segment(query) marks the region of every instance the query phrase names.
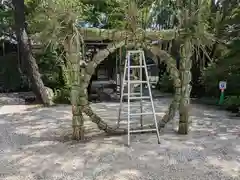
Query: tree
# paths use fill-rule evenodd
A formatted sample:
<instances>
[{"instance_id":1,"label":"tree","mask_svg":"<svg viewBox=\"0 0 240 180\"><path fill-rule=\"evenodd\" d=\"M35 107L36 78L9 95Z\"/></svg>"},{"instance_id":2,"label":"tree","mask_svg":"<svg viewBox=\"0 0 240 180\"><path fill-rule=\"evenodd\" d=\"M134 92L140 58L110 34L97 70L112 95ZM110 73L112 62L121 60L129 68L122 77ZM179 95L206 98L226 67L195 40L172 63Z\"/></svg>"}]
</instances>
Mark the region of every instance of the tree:
<instances>
[{"instance_id":1,"label":"tree","mask_svg":"<svg viewBox=\"0 0 240 180\"><path fill-rule=\"evenodd\" d=\"M11 29L13 21L12 15L13 13L11 5L11 3L7 1L2 1L0 5L0 31L1 29L0 34L0 36L9 37L13 39L14 39L14 35L13 37L11 30L13 29Z\"/></svg>"},{"instance_id":2,"label":"tree","mask_svg":"<svg viewBox=\"0 0 240 180\"><path fill-rule=\"evenodd\" d=\"M13 0L12 3L13 3L14 11L15 29L20 50L21 58L24 67L25 67L27 75L30 80L33 91L35 94L37 98L41 102L45 105L52 105L52 101L50 92L44 85L41 79L41 76L38 69L38 66L34 57L33 56L31 48L31 41L28 36L27 31L27 24L25 20L25 16L24 11L25 7L24 6L24 0Z\"/></svg>"}]
</instances>

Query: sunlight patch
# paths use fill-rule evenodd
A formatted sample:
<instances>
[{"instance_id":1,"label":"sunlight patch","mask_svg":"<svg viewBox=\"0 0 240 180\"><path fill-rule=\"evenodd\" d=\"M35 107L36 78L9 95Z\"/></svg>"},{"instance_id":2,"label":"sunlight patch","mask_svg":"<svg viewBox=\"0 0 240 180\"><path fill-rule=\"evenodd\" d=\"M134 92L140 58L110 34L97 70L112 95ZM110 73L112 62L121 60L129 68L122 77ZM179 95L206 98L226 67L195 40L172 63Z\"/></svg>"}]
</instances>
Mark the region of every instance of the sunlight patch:
<instances>
[{"instance_id":1,"label":"sunlight patch","mask_svg":"<svg viewBox=\"0 0 240 180\"><path fill-rule=\"evenodd\" d=\"M231 176L238 177L239 177L240 167L240 163L239 163L236 161L231 161L221 160L214 157L207 157L207 159L208 163L216 167L218 167L222 169L222 171L223 171Z\"/></svg>"},{"instance_id":2,"label":"sunlight patch","mask_svg":"<svg viewBox=\"0 0 240 180\"><path fill-rule=\"evenodd\" d=\"M132 169L128 169L130 170L122 170L117 174L115 176L116 180L125 180L134 179L138 179L142 176L140 171L138 170Z\"/></svg>"}]
</instances>

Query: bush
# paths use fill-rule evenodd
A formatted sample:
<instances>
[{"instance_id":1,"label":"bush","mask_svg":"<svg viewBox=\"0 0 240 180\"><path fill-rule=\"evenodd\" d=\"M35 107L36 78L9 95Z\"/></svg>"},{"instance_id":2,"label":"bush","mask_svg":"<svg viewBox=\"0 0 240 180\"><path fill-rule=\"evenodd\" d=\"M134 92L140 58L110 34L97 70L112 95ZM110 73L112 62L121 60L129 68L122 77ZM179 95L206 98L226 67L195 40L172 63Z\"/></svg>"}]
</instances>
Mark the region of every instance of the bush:
<instances>
[{"instance_id":1,"label":"bush","mask_svg":"<svg viewBox=\"0 0 240 180\"><path fill-rule=\"evenodd\" d=\"M218 85L220 80L221 81L226 81L227 83L227 88L225 91L226 98L223 105L227 107L227 109L235 109L240 106L240 90L239 92L240 86L240 60L239 62L240 54L239 48L240 46L240 40L235 40L229 47L229 51L226 55L226 56L222 58L215 63L206 68L203 73L202 82L205 88L205 96L218 98L220 94L220 91Z\"/></svg>"},{"instance_id":2,"label":"bush","mask_svg":"<svg viewBox=\"0 0 240 180\"><path fill-rule=\"evenodd\" d=\"M164 74L159 81L158 88L159 88L161 92L174 92L173 81L169 76L168 73L164 73Z\"/></svg>"},{"instance_id":3,"label":"bush","mask_svg":"<svg viewBox=\"0 0 240 180\"><path fill-rule=\"evenodd\" d=\"M60 89L64 87L65 83L62 76L62 70L60 65L59 54L60 53L50 47L43 51L34 49L34 56L36 59L39 66L39 70L41 74L41 77L45 85L46 86L51 88L52 89ZM0 92L11 92L26 91L30 91L27 78L20 73L19 69L19 65L18 58L16 53L10 53L3 56L1 56L0 59L1 64L0 69Z\"/></svg>"},{"instance_id":4,"label":"bush","mask_svg":"<svg viewBox=\"0 0 240 180\"><path fill-rule=\"evenodd\" d=\"M220 92L218 86L219 81L226 81L227 83L227 88L225 92L226 96L239 96L240 94L240 90L239 92L240 86L240 60L239 62L240 55L240 51L239 51L232 49L228 54L217 62L217 63L213 64L204 70L204 74L202 78L202 82L205 88L205 95L207 96L211 96L218 97ZM232 44L232 46L240 46L240 41Z\"/></svg>"},{"instance_id":5,"label":"bush","mask_svg":"<svg viewBox=\"0 0 240 180\"><path fill-rule=\"evenodd\" d=\"M39 70L42 75L42 79L45 85L45 86L49 87L53 89L60 89L64 87L65 86L64 81L61 76L62 70L60 64L61 62L59 57L59 53L54 49L49 46L44 52L36 53L35 57L36 55L37 62L39 66Z\"/></svg>"},{"instance_id":6,"label":"bush","mask_svg":"<svg viewBox=\"0 0 240 180\"><path fill-rule=\"evenodd\" d=\"M227 96L225 100L224 99L224 104L227 108L227 109L232 111L233 112L237 113L238 111L239 106L240 108L240 96Z\"/></svg>"},{"instance_id":7,"label":"bush","mask_svg":"<svg viewBox=\"0 0 240 180\"><path fill-rule=\"evenodd\" d=\"M66 104L70 104L70 88L66 87L60 89L56 89L54 92L54 102L57 103Z\"/></svg>"},{"instance_id":8,"label":"bush","mask_svg":"<svg viewBox=\"0 0 240 180\"><path fill-rule=\"evenodd\" d=\"M16 53L10 53L3 56L1 56L0 59L0 64L1 62L0 69L0 92L7 92L24 91L28 91L29 89L28 81L27 81L26 77L21 74L19 70L18 58Z\"/></svg>"}]
</instances>

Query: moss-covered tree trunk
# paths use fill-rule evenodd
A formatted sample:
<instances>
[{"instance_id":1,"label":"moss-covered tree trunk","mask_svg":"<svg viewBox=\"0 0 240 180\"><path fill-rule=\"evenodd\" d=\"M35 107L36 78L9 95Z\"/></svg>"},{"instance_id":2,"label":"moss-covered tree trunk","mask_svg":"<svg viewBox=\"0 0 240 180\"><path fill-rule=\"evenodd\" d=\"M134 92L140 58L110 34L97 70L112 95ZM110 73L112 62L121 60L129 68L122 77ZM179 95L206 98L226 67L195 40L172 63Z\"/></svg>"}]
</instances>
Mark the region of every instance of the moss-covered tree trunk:
<instances>
[{"instance_id":1,"label":"moss-covered tree trunk","mask_svg":"<svg viewBox=\"0 0 240 180\"><path fill-rule=\"evenodd\" d=\"M184 43L181 47L180 51L181 51L180 69L181 87L181 96L179 108L179 116L180 114L178 133L181 134L188 134L189 128L189 114L190 108L189 110L190 100L191 86L190 84L192 75L191 74L192 60L191 62L192 53L193 49L192 44L190 39L185 39Z\"/></svg>"}]
</instances>

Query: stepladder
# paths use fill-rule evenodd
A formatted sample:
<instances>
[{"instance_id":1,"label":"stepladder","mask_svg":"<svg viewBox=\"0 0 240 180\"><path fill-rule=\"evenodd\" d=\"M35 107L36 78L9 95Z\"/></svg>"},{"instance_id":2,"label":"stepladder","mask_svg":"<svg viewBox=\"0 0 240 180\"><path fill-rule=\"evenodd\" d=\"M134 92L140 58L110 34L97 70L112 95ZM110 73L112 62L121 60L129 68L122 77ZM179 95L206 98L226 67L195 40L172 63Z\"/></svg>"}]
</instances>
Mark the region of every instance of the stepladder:
<instances>
[{"instance_id":1,"label":"stepladder","mask_svg":"<svg viewBox=\"0 0 240 180\"><path fill-rule=\"evenodd\" d=\"M121 117L124 105L127 105L127 112L125 112L127 115L127 145L130 146L130 139L132 133L137 133L156 132L157 137L157 141L160 145L160 134L158 129L158 125L156 115L150 84L145 55L143 50L129 50L126 54L126 58L125 60L123 77L121 91L120 104L118 118L118 128L122 120ZM147 128L143 127L143 116L150 116L153 121L155 128ZM140 128L132 128L131 126L133 119L139 117L140 116ZM147 112L143 111L144 107L144 101L150 101L150 107ZM136 107L136 101L140 102L138 107L140 110L140 112L136 113L133 108ZM140 86L140 92L134 92L134 87ZM147 95L143 94L143 88L147 88ZM122 102L127 98L127 103ZM135 104L132 104L134 100Z\"/></svg>"}]
</instances>

